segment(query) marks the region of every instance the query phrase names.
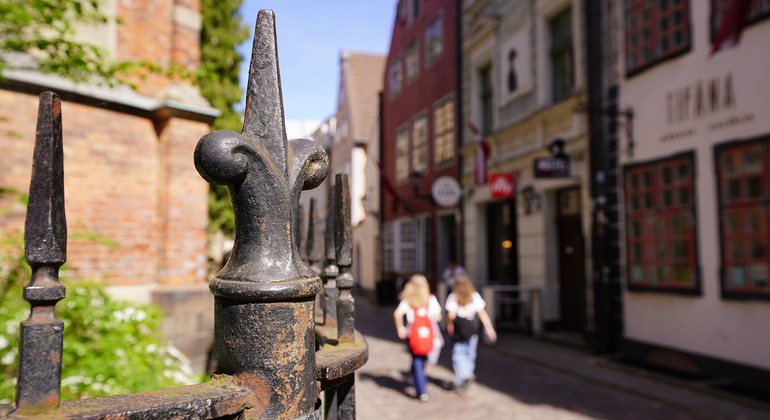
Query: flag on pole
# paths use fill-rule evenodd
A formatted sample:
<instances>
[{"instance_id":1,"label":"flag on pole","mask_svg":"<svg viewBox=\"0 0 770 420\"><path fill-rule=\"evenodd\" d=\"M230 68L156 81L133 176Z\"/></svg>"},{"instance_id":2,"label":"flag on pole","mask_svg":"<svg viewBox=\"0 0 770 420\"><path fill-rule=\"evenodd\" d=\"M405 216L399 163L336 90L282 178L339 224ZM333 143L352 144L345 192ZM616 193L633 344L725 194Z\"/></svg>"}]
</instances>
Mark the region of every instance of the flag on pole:
<instances>
[{"instance_id":1,"label":"flag on pole","mask_svg":"<svg viewBox=\"0 0 770 420\"><path fill-rule=\"evenodd\" d=\"M482 185L487 184L487 175L486 164L491 151L491 147L484 137L479 129L471 121L467 124L478 144L476 165L475 182L478 185Z\"/></svg>"},{"instance_id":2,"label":"flag on pole","mask_svg":"<svg viewBox=\"0 0 770 420\"><path fill-rule=\"evenodd\" d=\"M742 31L744 27L751 8L751 0L731 0L719 26L710 54L712 55L721 49L728 48L737 45L740 39Z\"/></svg>"}]
</instances>

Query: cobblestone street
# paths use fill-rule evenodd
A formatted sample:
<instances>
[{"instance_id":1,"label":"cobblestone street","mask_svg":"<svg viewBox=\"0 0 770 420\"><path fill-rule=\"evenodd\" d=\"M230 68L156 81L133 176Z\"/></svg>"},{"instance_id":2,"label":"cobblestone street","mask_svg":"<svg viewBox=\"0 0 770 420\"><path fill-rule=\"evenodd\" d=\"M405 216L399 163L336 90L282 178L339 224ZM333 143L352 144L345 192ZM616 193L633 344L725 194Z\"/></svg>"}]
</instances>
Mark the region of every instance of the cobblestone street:
<instances>
[{"instance_id":1,"label":"cobblestone street","mask_svg":"<svg viewBox=\"0 0 770 420\"><path fill-rule=\"evenodd\" d=\"M404 344L397 339L388 309L371 306L357 298L356 313L356 326L367 338L370 348L369 362L359 371L356 386L357 413L359 419L556 419L624 419L628 420L714 418L724 417L691 414L681 408L617 390L570 375L520 360L480 344L476 373L477 379L464 396L450 389L453 376L451 365L451 349L448 344L443 348L439 365L428 367L430 401L422 402L410 396L414 391L409 385L410 357Z\"/></svg>"}]
</instances>

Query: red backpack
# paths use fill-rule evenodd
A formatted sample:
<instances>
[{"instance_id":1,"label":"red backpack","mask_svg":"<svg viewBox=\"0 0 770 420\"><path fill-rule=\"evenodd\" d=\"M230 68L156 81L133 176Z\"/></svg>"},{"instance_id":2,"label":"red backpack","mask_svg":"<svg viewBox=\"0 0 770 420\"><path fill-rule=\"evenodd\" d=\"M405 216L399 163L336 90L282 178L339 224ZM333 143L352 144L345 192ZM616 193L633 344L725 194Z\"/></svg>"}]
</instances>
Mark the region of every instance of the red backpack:
<instances>
[{"instance_id":1,"label":"red backpack","mask_svg":"<svg viewBox=\"0 0 770 420\"><path fill-rule=\"evenodd\" d=\"M410 327L409 344L414 355L421 356L427 356L433 348L433 343L435 335L430 318L428 316L428 310L429 304L426 304L426 307L417 309L413 308L414 314L414 319Z\"/></svg>"}]
</instances>

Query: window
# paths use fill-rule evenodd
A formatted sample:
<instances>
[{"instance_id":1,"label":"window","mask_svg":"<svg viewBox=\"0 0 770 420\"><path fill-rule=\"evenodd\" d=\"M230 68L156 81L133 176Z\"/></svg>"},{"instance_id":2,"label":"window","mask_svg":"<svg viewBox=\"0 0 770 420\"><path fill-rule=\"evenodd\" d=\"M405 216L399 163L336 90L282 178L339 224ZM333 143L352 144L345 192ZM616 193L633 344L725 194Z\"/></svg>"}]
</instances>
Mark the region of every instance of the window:
<instances>
[{"instance_id":1,"label":"window","mask_svg":"<svg viewBox=\"0 0 770 420\"><path fill-rule=\"evenodd\" d=\"M424 174L428 171L428 143L427 138L428 134L427 125L427 116L423 113L413 121L412 128L412 157L411 161L412 165L412 171L418 172Z\"/></svg>"},{"instance_id":2,"label":"window","mask_svg":"<svg viewBox=\"0 0 770 420\"><path fill-rule=\"evenodd\" d=\"M554 103L558 102L567 98L573 93L574 81L572 22L572 16L571 9L569 8L550 19L549 25L551 44L551 50L550 50L552 69L552 98Z\"/></svg>"},{"instance_id":3,"label":"window","mask_svg":"<svg viewBox=\"0 0 770 420\"><path fill-rule=\"evenodd\" d=\"M650 66L662 60L676 55L689 49L690 45L690 22L688 0L626 0L626 70L628 74L632 74Z\"/></svg>"},{"instance_id":4,"label":"window","mask_svg":"<svg viewBox=\"0 0 770 420\"><path fill-rule=\"evenodd\" d=\"M399 129L396 136L396 183L402 183L408 179L409 171L409 132L407 127Z\"/></svg>"},{"instance_id":5,"label":"window","mask_svg":"<svg viewBox=\"0 0 770 420\"><path fill-rule=\"evenodd\" d=\"M430 21L426 29L426 64L431 64L439 57L440 57L443 51L443 16L440 14Z\"/></svg>"},{"instance_id":6,"label":"window","mask_svg":"<svg viewBox=\"0 0 770 420\"><path fill-rule=\"evenodd\" d=\"M768 226L770 219L770 139L718 146L715 152L718 176L718 193L720 221L722 276L722 292L727 297L770 297L770 283L768 279L770 268L770 255L767 250L770 239L770 230Z\"/></svg>"},{"instance_id":7,"label":"window","mask_svg":"<svg viewBox=\"0 0 770 420\"><path fill-rule=\"evenodd\" d=\"M480 129L484 135L491 133L492 129L492 123L493 97L491 76L492 70L491 65L489 65L479 70L480 99L481 113L481 125Z\"/></svg>"},{"instance_id":8,"label":"window","mask_svg":"<svg viewBox=\"0 0 770 420\"><path fill-rule=\"evenodd\" d=\"M406 76L407 82L411 82L419 75L420 69L420 64L419 49L420 45L419 38L415 37L409 44L407 47L406 58Z\"/></svg>"},{"instance_id":9,"label":"window","mask_svg":"<svg viewBox=\"0 0 770 420\"><path fill-rule=\"evenodd\" d=\"M397 57L390 65L389 70L389 91L391 96L395 96L401 89L403 78L402 61L401 57Z\"/></svg>"},{"instance_id":10,"label":"window","mask_svg":"<svg viewBox=\"0 0 770 420\"><path fill-rule=\"evenodd\" d=\"M647 289L699 293L699 284L696 250L694 200L694 179L693 152L664 160L627 167L625 171L626 231L628 282L629 289Z\"/></svg>"},{"instance_id":11,"label":"window","mask_svg":"<svg viewBox=\"0 0 770 420\"><path fill-rule=\"evenodd\" d=\"M437 167L453 161L455 158L455 124L454 101L452 98L437 105L434 109L433 125L434 141L434 165Z\"/></svg>"},{"instance_id":12,"label":"window","mask_svg":"<svg viewBox=\"0 0 770 420\"><path fill-rule=\"evenodd\" d=\"M711 37L712 43L716 36L720 26L731 0L712 0L711 31ZM750 9L746 21L746 25L753 23L769 16L770 16L770 1L766 0L750 0Z\"/></svg>"},{"instance_id":13,"label":"window","mask_svg":"<svg viewBox=\"0 0 770 420\"><path fill-rule=\"evenodd\" d=\"M411 24L415 22L419 17L421 12L422 1L420 0L410 0L410 4L409 23Z\"/></svg>"}]
</instances>

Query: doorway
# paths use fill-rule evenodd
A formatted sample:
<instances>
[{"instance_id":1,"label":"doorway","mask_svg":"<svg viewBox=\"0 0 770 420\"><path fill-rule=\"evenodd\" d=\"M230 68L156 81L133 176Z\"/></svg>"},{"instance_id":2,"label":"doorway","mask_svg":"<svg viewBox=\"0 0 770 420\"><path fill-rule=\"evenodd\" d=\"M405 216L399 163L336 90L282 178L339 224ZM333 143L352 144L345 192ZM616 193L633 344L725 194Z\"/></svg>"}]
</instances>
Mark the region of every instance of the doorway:
<instances>
[{"instance_id":1,"label":"doorway","mask_svg":"<svg viewBox=\"0 0 770 420\"><path fill-rule=\"evenodd\" d=\"M516 219L516 208L514 199L490 203L487 208L487 241L488 259L487 263L489 283L496 284L515 285L519 284L518 274L518 257Z\"/></svg>"},{"instance_id":2,"label":"doorway","mask_svg":"<svg viewBox=\"0 0 770 420\"><path fill-rule=\"evenodd\" d=\"M557 190L557 225L559 274L560 323L563 329L572 332L583 332L585 315L585 260L583 234L582 233L580 191L579 187Z\"/></svg>"}]
</instances>

